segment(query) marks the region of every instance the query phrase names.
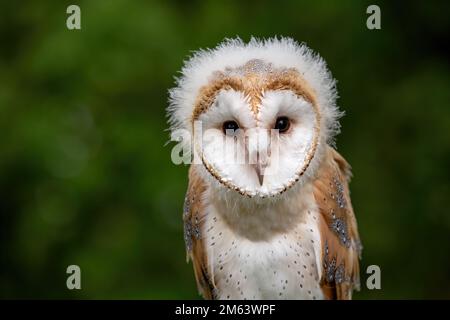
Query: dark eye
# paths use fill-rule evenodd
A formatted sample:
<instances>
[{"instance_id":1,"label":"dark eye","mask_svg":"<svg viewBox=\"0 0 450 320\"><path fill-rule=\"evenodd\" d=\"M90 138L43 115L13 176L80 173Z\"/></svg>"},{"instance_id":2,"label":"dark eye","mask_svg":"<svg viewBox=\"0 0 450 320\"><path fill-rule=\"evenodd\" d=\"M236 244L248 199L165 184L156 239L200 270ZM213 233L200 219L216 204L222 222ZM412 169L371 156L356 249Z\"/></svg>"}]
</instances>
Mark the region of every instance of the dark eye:
<instances>
[{"instance_id":1,"label":"dark eye","mask_svg":"<svg viewBox=\"0 0 450 320\"><path fill-rule=\"evenodd\" d=\"M280 133L286 132L289 129L290 125L290 121L288 117L282 116L283 117L278 117L275 124L275 129L278 129Z\"/></svg>"},{"instance_id":2,"label":"dark eye","mask_svg":"<svg viewBox=\"0 0 450 320\"><path fill-rule=\"evenodd\" d=\"M227 121L223 123L223 131L226 135L228 129L228 133L233 133L240 128L236 121ZM231 131L233 132L230 132Z\"/></svg>"}]
</instances>

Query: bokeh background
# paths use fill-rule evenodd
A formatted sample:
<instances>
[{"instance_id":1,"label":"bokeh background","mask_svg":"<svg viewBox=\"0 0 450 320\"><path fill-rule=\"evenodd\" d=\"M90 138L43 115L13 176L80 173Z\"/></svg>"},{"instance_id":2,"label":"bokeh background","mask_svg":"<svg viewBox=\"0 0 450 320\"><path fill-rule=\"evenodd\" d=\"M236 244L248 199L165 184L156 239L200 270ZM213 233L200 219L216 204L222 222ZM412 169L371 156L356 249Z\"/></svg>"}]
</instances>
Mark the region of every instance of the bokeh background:
<instances>
[{"instance_id":1,"label":"bokeh background","mask_svg":"<svg viewBox=\"0 0 450 320\"><path fill-rule=\"evenodd\" d=\"M0 298L83 298L198 299L191 265L186 265L181 221L182 205L187 183L187 167L172 165L165 113L167 93L183 61L193 50L213 46L225 38L239 36L248 42L251 37L289 36L306 43L324 57L338 81L339 104L346 112L337 141L338 149L353 166L352 198L364 247L362 266L363 290L355 295L356 299L450 298L450 149L449 2L335 1L148 1L98 0L84 1L0 1ZM366 6L376 3L381 7L382 30L369 31L366 27ZM82 290L69 291L66 287L66 266L78 264L82 271ZM380 265L382 273L382 289L369 291L365 286L367 265ZM66 8L70 3L81 6L81 30L70 31L66 27Z\"/></svg>"}]
</instances>

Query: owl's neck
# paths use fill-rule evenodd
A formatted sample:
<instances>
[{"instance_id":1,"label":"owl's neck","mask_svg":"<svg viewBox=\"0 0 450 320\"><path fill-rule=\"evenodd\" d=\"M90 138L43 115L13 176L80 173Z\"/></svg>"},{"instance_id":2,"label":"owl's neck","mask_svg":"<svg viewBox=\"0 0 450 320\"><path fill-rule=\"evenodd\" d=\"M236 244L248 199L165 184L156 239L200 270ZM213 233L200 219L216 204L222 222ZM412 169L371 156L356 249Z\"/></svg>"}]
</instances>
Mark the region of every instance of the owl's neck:
<instances>
[{"instance_id":1,"label":"owl's neck","mask_svg":"<svg viewBox=\"0 0 450 320\"><path fill-rule=\"evenodd\" d=\"M305 219L308 212L315 209L315 204L312 183L308 183L289 190L279 198L275 199L271 198L261 199L248 198L231 192L223 193L217 190L213 191L219 193L209 199L214 199L212 204L233 231L241 236L248 238L255 241L261 240L266 240L281 233L286 233L297 225L300 221Z\"/></svg>"}]
</instances>

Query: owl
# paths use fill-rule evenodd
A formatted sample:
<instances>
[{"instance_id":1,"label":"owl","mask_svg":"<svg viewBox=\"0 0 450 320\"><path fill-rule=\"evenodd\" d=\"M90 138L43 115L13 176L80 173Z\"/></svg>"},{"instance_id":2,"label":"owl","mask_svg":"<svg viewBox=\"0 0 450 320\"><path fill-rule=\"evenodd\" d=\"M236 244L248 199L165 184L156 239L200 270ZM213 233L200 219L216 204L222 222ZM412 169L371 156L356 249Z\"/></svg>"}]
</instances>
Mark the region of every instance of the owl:
<instances>
[{"instance_id":1,"label":"owl","mask_svg":"<svg viewBox=\"0 0 450 320\"><path fill-rule=\"evenodd\" d=\"M183 141L190 155L189 183L184 202L184 237L188 260L192 260L196 282L200 293L205 299L351 299L353 290L359 290L359 261L362 249L350 198L348 185L351 175L350 165L334 148L334 137L341 129L338 120L342 114L336 105L337 93L334 80L322 58L306 46L288 38L275 38L263 40L253 38L246 43L239 39L228 39L213 49L197 51L185 64L174 88L170 90L168 113L172 132L183 131L187 137Z\"/></svg>"}]
</instances>

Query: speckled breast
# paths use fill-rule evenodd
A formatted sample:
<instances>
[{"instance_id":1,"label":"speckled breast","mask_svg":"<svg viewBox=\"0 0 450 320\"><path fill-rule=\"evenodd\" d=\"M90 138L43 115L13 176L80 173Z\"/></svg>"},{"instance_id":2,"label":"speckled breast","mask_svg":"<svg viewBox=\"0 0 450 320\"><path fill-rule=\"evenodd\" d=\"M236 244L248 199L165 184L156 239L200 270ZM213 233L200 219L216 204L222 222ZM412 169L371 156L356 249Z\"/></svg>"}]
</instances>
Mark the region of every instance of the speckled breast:
<instances>
[{"instance_id":1,"label":"speckled breast","mask_svg":"<svg viewBox=\"0 0 450 320\"><path fill-rule=\"evenodd\" d=\"M309 211L305 220L299 224L288 233L273 236L269 240L255 241L236 235L215 210L211 208L204 225L205 246L207 246L208 264L213 283L217 289L214 293L215 298L220 299L323 299L323 295L319 281L321 277L320 273L320 237L317 226L317 213Z\"/></svg>"}]
</instances>

